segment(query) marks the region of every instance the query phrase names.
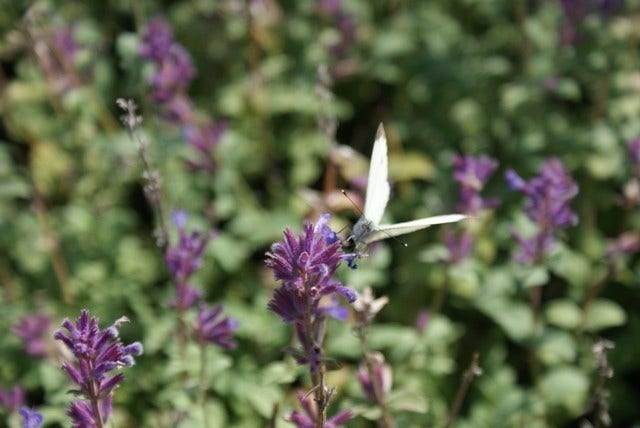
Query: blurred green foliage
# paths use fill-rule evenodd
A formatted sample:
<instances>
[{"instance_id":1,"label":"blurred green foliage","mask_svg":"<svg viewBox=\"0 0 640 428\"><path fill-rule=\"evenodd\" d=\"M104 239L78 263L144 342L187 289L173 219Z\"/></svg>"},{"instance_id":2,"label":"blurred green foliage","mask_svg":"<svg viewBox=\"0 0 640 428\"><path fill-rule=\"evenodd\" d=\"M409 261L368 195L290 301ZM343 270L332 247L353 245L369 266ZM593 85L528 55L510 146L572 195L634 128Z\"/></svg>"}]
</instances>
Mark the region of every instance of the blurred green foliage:
<instances>
[{"instance_id":1,"label":"blurred green foliage","mask_svg":"<svg viewBox=\"0 0 640 428\"><path fill-rule=\"evenodd\" d=\"M281 352L291 341L291 329L265 308L275 283L263 263L264 254L286 226L298 230L304 218L322 209L301 197L301 190L323 188L331 142L315 122L319 116L337 116L337 140L368 157L378 122L386 123L394 193L387 211L388 219L399 221L452 211L458 199L450 162L454 153L487 154L501 162L485 193L502 199L502 205L477 223L474 258L449 270L440 262L442 229L436 228L406 236L407 248L392 241L383 244L354 271L341 271L345 283L360 290L366 285L391 298L370 334L370 348L383 352L395 371L390 407L399 426L443 426L471 354L478 351L483 374L473 382L457 420L457 427L576 426L585 415L598 378L590 348L599 335L617 343L608 356L616 375L607 382L614 427L638 424L640 363L635 352L640 331L640 266L637 255L623 260L609 276L603 254L607 239L640 227L640 214L619 204L629 173L626 144L640 132L640 0L621 1L611 14L588 14L580 24L576 43L560 43L563 15L559 2L514 0L342 1L339 8L354 26L353 40L346 40L339 23L316 2L262 0L51 2L4 2L0 8L0 116L0 330L6 332L24 315L44 310L58 322L88 307L106 326L124 313L133 321L122 329L124 343L140 339L146 349L115 396L115 427L203 427L203 413L197 400L197 349L181 357L174 339L176 316L166 303L174 293L168 272L153 237L155 217L142 192L141 167L134 144L120 124L115 98L133 98L142 106L143 126L153 163L162 172L165 209L180 208L191 213L190 227L218 230L197 276L208 301L225 303L226 312L240 321L239 348L231 352L209 351L206 368L211 390L205 409L211 426L264 427L279 403L278 423L295 401L293 390L308 386L307 375ZM185 143L179 129L162 120L148 94L148 65L136 55L144 23L161 13L172 26L176 40L191 53L198 73L188 92L201 115L228 121L228 129L215 153L215 171L190 171L185 162L198 154ZM515 244L510 231L525 227L521 196L508 190L500 174L509 167L530 178L545 158L560 156L581 188L573 206L580 218L542 268L526 269L509 260ZM42 410L49 426L66 426L67 382L55 360L27 358L18 337L8 333L0 336L0 388L20 383L28 390L28 403ZM348 324L330 323L327 350L344 365L328 379L338 390L334 408L352 407L360 414L349 426L370 426L377 413L363 398L354 375L361 354ZM47 70L44 65L54 29L71 26L80 49L70 70ZM414 320L447 282L449 290L443 309L432 316L425 335L414 330ZM528 300L528 289L543 284L543 332L533 340L534 318ZM326 104L316 93L318 65L325 63L333 74L334 100ZM345 210L333 213L336 229L354 220L358 214ZM596 287L599 295L586 306L588 292Z\"/></svg>"}]
</instances>

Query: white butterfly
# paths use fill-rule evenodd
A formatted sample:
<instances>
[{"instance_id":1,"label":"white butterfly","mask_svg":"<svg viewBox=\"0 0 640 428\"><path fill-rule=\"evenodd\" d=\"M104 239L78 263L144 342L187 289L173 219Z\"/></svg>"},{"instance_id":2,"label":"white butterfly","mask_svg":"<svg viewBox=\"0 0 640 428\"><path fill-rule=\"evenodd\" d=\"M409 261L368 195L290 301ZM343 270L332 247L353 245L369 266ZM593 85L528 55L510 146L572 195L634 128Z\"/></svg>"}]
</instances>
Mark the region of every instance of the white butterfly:
<instances>
[{"instance_id":1,"label":"white butterfly","mask_svg":"<svg viewBox=\"0 0 640 428\"><path fill-rule=\"evenodd\" d=\"M368 180L363 214L353 228L351 239L357 248L376 241L412 232L426 228L432 225L456 222L466 218L463 214L454 214L434 216L395 224L379 224L381 220L390 195L390 186L388 180L387 142L383 126L381 123L378 128L373 148L368 176Z\"/></svg>"}]
</instances>

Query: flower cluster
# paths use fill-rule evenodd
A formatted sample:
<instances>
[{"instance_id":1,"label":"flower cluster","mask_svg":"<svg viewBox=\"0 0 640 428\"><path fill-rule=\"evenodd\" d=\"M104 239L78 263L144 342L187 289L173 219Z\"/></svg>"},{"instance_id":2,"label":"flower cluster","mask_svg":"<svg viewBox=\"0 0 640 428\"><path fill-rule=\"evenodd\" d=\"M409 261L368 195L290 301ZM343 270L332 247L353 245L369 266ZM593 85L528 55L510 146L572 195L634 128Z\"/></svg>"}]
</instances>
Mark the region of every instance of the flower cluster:
<instances>
[{"instance_id":1,"label":"flower cluster","mask_svg":"<svg viewBox=\"0 0 640 428\"><path fill-rule=\"evenodd\" d=\"M43 415L34 410L30 409L26 407L21 407L19 412L23 419L22 426L24 428L40 428L43 422Z\"/></svg>"},{"instance_id":2,"label":"flower cluster","mask_svg":"<svg viewBox=\"0 0 640 428\"><path fill-rule=\"evenodd\" d=\"M378 403L384 401L391 389L392 383L392 370L390 366L385 363L384 355L374 352L370 358L370 368L365 364L361 364L357 372L357 378L367 399L373 403ZM374 380L369 370L371 370Z\"/></svg>"},{"instance_id":3,"label":"flower cluster","mask_svg":"<svg viewBox=\"0 0 640 428\"><path fill-rule=\"evenodd\" d=\"M238 320L227 317L220 317L223 310L223 305L217 305L212 308L203 303L200 307L193 326L196 337L201 344L207 343L213 343L225 349L235 349L236 343L233 339L233 335L239 326Z\"/></svg>"},{"instance_id":4,"label":"flower cluster","mask_svg":"<svg viewBox=\"0 0 640 428\"><path fill-rule=\"evenodd\" d=\"M524 264L530 264L540 261L555 244L554 231L577 224L579 218L570 208L571 201L578 193L578 187L566 171L561 161L555 157L544 162L540 169L540 175L526 182L512 170L508 170L505 175L510 188L523 192L528 198L525 208L526 215L538 226L538 232L531 237L525 237L515 232L515 237L521 247L513 259Z\"/></svg>"},{"instance_id":5,"label":"flower cluster","mask_svg":"<svg viewBox=\"0 0 640 428\"><path fill-rule=\"evenodd\" d=\"M193 231L189 234L186 230L186 223L188 219L188 215L182 211L175 211L172 215L172 221L178 231L178 241L176 245L168 247L165 256L165 260L172 276L176 289L176 298L170 302L171 306L181 311L188 309L194 306L202 296L202 292L200 290L189 283L191 277L200 267L202 258L207 245L213 237L213 233L203 234L199 231Z\"/></svg>"},{"instance_id":6,"label":"flower cluster","mask_svg":"<svg viewBox=\"0 0 640 428\"><path fill-rule=\"evenodd\" d=\"M25 401L25 392L23 388L19 385L15 385L9 389L4 389L0 388L0 408L3 408L10 412L14 412L24 405Z\"/></svg>"},{"instance_id":7,"label":"flower cluster","mask_svg":"<svg viewBox=\"0 0 640 428\"><path fill-rule=\"evenodd\" d=\"M460 202L456 210L462 213L471 216L479 215L480 210L494 208L500 203L496 198L483 198L480 194L486 183L497 168L497 162L493 159L485 155L477 157L456 155L453 160L454 176L455 181L460 185Z\"/></svg>"},{"instance_id":8,"label":"flower cluster","mask_svg":"<svg viewBox=\"0 0 640 428\"><path fill-rule=\"evenodd\" d=\"M328 52L336 62L331 68L333 78L343 78L353 73L355 66L354 61L348 57L349 48L357 41L357 24L354 16L343 9L342 0L319 0L318 5L320 12L329 17L331 23L337 31L339 39L328 47Z\"/></svg>"},{"instance_id":9,"label":"flower cluster","mask_svg":"<svg viewBox=\"0 0 640 428\"><path fill-rule=\"evenodd\" d=\"M268 305L269 309L275 312L287 323L302 323L309 315L320 316L329 311L333 306L321 305L321 298L336 293L342 295L351 303L356 300L357 294L351 289L343 285L332 277L341 261L352 259L351 255L343 253L335 234L326 226L330 216L326 214L320 218L316 224L306 223L300 236L296 237L290 229L286 229L284 233L285 239L281 242L275 243L267 254L266 265L274 271L275 279L282 281L282 286L276 289Z\"/></svg>"},{"instance_id":10,"label":"flower cluster","mask_svg":"<svg viewBox=\"0 0 640 428\"><path fill-rule=\"evenodd\" d=\"M150 62L154 65L154 71L148 81L151 91L151 98L158 107L165 119L169 122L179 126L188 145L197 151L200 155L199 159L188 162L188 166L197 170L206 170L210 171L214 169L213 153L226 129L226 125L222 123L216 124L207 119L202 120L198 117L192 102L187 93L188 88L196 72L191 57L185 48L174 40L171 29L166 21L160 17L156 17L148 23L142 35L138 55L143 59Z\"/></svg>"},{"instance_id":11,"label":"flower cluster","mask_svg":"<svg viewBox=\"0 0 640 428\"><path fill-rule=\"evenodd\" d=\"M112 370L132 366L135 362L133 357L141 355L143 350L139 341L125 346L119 341L118 330L120 325L129 320L123 316L105 330L100 330L97 318L90 316L89 310L82 310L75 323L66 318L62 323L62 329L56 330L54 338L63 342L75 358L75 362L66 361L62 368L79 390L83 397L73 401L67 413L72 419L75 427L102 427L109 417L112 405L112 395L114 388L125 378L123 373L111 374Z\"/></svg>"},{"instance_id":12,"label":"flower cluster","mask_svg":"<svg viewBox=\"0 0 640 428\"><path fill-rule=\"evenodd\" d=\"M297 398L302 408L302 411L294 411L285 417L286 420L294 424L298 428L314 428L318 426L317 421L317 414L318 414L315 403L303 392L297 392ZM343 410L325 421L323 426L326 428L335 428L345 424L353 417L353 413L349 410Z\"/></svg>"},{"instance_id":13,"label":"flower cluster","mask_svg":"<svg viewBox=\"0 0 640 428\"><path fill-rule=\"evenodd\" d=\"M170 305L181 313L193 307L200 302L199 308L193 326L194 332L199 343L213 343L225 349L234 349L236 345L232 337L238 326L238 321L227 317L220 318L223 308L222 304L212 308L201 301L203 292L190 283L191 277L200 268L205 249L214 235L213 231L206 234L196 230L188 233L186 229L188 215L182 211L175 211L172 216L172 221L178 231L178 241L176 245L169 246L165 254L165 259L171 273L176 289L176 297L170 301Z\"/></svg>"},{"instance_id":14,"label":"flower cluster","mask_svg":"<svg viewBox=\"0 0 640 428\"><path fill-rule=\"evenodd\" d=\"M52 319L49 315L42 313L37 313L34 315L26 315L16 324L12 326L11 331L23 340L27 354L33 357L42 357L46 355L47 349L47 341L50 337L49 329L52 323Z\"/></svg>"},{"instance_id":15,"label":"flower cluster","mask_svg":"<svg viewBox=\"0 0 640 428\"><path fill-rule=\"evenodd\" d=\"M493 208L499 205L498 199L481 197L481 192L489 179L496 169L498 164L495 160L485 155L477 157L456 155L453 160L454 180L460 185L460 201L457 207L458 211L471 217L479 215L484 210ZM444 241L449 253L447 261L452 264L458 263L464 259L470 254L473 244L473 235L466 231L456 233L451 230L446 230Z\"/></svg>"}]
</instances>

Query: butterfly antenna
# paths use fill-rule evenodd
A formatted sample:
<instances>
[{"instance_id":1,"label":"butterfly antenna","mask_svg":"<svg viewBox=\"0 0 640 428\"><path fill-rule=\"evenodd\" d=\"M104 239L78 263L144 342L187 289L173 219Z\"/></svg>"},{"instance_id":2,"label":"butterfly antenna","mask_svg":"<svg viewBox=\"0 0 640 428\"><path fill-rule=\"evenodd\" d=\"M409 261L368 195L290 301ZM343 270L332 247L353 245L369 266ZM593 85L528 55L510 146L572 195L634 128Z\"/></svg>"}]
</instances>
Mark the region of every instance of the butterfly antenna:
<instances>
[{"instance_id":1,"label":"butterfly antenna","mask_svg":"<svg viewBox=\"0 0 640 428\"><path fill-rule=\"evenodd\" d=\"M348 199L356 210L360 215L364 215L363 211L360 208L348 195L346 191L343 189L340 190L343 195L344 196Z\"/></svg>"}]
</instances>

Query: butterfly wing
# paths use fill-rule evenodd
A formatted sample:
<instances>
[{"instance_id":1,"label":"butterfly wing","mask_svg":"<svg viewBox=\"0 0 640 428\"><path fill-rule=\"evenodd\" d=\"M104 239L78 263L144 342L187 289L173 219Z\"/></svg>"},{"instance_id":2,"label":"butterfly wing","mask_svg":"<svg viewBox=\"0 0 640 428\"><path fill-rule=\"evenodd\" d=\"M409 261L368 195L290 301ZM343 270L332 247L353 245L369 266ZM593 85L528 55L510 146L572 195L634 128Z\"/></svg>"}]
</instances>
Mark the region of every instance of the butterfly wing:
<instances>
[{"instance_id":1,"label":"butterfly wing","mask_svg":"<svg viewBox=\"0 0 640 428\"><path fill-rule=\"evenodd\" d=\"M442 224L456 222L467 218L467 216L460 214L448 214L424 218L411 221L393 224L388 224L378 225L367 235L363 237L362 241L366 244L376 241L413 232L419 230L426 228L432 225Z\"/></svg>"},{"instance_id":2,"label":"butterfly wing","mask_svg":"<svg viewBox=\"0 0 640 428\"><path fill-rule=\"evenodd\" d=\"M370 222L376 225L380 222L389 199L390 193L390 186L388 180L388 169L387 146L386 137L382 123L378 128L374 144L370 163L363 216Z\"/></svg>"}]
</instances>

